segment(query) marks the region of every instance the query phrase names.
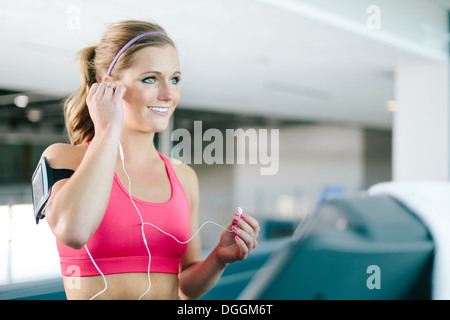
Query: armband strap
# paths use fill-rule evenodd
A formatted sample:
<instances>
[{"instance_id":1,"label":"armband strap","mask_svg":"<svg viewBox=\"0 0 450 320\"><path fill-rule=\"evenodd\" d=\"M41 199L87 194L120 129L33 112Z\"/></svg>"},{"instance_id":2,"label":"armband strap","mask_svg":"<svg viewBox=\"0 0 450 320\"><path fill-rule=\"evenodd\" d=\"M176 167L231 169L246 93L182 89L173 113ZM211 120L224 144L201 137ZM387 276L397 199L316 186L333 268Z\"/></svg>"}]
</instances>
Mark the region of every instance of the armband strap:
<instances>
[{"instance_id":1,"label":"armband strap","mask_svg":"<svg viewBox=\"0 0 450 320\"><path fill-rule=\"evenodd\" d=\"M67 169L52 169L53 171L53 183L52 185L58 181L63 179L70 178L74 172L73 170Z\"/></svg>"},{"instance_id":2,"label":"armband strap","mask_svg":"<svg viewBox=\"0 0 450 320\"><path fill-rule=\"evenodd\" d=\"M48 160L44 155L40 160L33 174L32 179L32 197L33 207L36 224L38 224L40 219L42 219L46 216L44 214L46 206L48 205L48 200L51 194L51 189L54 184L58 181L62 179L70 178L74 172L73 170L65 169L54 169L49 166Z\"/></svg>"}]
</instances>

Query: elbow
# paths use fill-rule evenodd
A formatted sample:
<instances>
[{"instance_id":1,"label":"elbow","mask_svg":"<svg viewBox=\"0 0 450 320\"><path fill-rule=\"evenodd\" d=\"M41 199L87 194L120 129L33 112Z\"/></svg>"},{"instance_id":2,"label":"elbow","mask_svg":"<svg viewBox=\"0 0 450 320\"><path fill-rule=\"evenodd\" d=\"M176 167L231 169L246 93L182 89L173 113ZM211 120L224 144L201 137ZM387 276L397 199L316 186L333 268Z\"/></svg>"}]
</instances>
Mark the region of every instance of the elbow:
<instances>
[{"instance_id":1,"label":"elbow","mask_svg":"<svg viewBox=\"0 0 450 320\"><path fill-rule=\"evenodd\" d=\"M81 228L77 228L70 223L59 221L58 223L53 225L52 229L54 234L58 241L67 246L73 249L77 250L83 248L90 238L86 231Z\"/></svg>"},{"instance_id":2,"label":"elbow","mask_svg":"<svg viewBox=\"0 0 450 320\"><path fill-rule=\"evenodd\" d=\"M181 300L195 300L199 299L202 295L203 294L199 294L199 295L194 293L194 294L189 292L189 290L182 291L184 290L180 289L179 292L179 296Z\"/></svg>"},{"instance_id":3,"label":"elbow","mask_svg":"<svg viewBox=\"0 0 450 320\"><path fill-rule=\"evenodd\" d=\"M70 238L72 239L67 239L66 241L62 241L60 242L67 246L73 249L78 250L83 248L87 242L80 239Z\"/></svg>"},{"instance_id":4,"label":"elbow","mask_svg":"<svg viewBox=\"0 0 450 320\"><path fill-rule=\"evenodd\" d=\"M58 240L63 244L73 249L79 250L80 249L84 247L87 242L90 239L82 234L73 234L75 233L68 230L64 231L61 231L59 234L55 234Z\"/></svg>"},{"instance_id":5,"label":"elbow","mask_svg":"<svg viewBox=\"0 0 450 320\"><path fill-rule=\"evenodd\" d=\"M80 219L80 215L68 205L65 206L65 208L61 208L55 200L53 206L46 214L46 218L51 229L58 241L64 245L77 250L83 248L85 244L89 241L95 231L89 227L87 221Z\"/></svg>"}]
</instances>

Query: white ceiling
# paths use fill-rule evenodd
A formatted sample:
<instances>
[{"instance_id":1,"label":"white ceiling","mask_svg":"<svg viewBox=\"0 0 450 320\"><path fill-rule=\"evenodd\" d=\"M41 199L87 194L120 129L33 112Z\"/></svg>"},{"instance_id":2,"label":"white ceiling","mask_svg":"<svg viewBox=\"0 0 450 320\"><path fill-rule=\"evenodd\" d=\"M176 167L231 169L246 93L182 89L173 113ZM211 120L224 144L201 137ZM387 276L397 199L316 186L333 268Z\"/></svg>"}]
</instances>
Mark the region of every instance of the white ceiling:
<instances>
[{"instance_id":1,"label":"white ceiling","mask_svg":"<svg viewBox=\"0 0 450 320\"><path fill-rule=\"evenodd\" d=\"M183 78L181 107L218 110L313 121L339 121L367 126L387 128L391 126L392 114L385 110L385 101L393 99L394 71L399 64L417 62L424 58L417 55L302 16L255 0L146 0L72 1L0 0L0 71L0 88L52 92L63 96L75 90L79 84L75 54L83 47L99 40L108 23L125 19L142 19L160 23L174 40L179 50ZM70 25L74 16L73 8L80 10L79 25Z\"/></svg>"}]
</instances>

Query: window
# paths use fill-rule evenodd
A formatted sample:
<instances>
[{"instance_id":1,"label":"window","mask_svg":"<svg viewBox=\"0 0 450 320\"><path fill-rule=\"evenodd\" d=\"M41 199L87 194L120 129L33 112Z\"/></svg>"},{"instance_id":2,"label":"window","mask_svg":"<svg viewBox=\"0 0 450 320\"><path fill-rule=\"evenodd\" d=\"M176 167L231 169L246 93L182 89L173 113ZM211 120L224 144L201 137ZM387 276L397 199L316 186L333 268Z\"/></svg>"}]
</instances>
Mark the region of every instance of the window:
<instances>
[{"instance_id":1,"label":"window","mask_svg":"<svg viewBox=\"0 0 450 320\"><path fill-rule=\"evenodd\" d=\"M38 226L36 225L31 204L19 204L10 206L0 206L0 285L29 281L40 280L48 278L60 277L59 257L56 248L55 238L50 229L45 219L41 220Z\"/></svg>"}]
</instances>

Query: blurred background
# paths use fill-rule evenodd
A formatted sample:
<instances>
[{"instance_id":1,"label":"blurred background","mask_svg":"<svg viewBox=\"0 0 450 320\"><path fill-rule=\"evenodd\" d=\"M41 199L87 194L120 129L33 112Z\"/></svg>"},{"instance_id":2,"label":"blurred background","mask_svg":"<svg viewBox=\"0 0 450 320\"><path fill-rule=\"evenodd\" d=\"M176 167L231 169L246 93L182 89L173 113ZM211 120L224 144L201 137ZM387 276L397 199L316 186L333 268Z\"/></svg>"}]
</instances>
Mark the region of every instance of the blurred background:
<instances>
[{"instance_id":1,"label":"blurred background","mask_svg":"<svg viewBox=\"0 0 450 320\"><path fill-rule=\"evenodd\" d=\"M32 211L30 179L43 150L51 144L68 141L64 131L63 100L79 87L78 67L75 58L79 50L99 41L110 22L128 19L148 20L162 25L177 45L183 77L181 99L170 128L156 137L156 143L167 152L175 144L169 140L171 131L181 127L193 132L194 121L202 121L202 129L279 129L279 141L270 146L279 152L279 170L274 175L260 175L261 164L191 164L199 176L201 197L200 222L211 219L227 226L237 206L260 220L263 227L262 240L282 238L291 234L301 219L315 210L320 203L331 197L361 193L374 184L384 181L434 180L449 181L449 99L448 62L450 0L175 0L155 1L20 0L0 1L0 286L59 277L59 263L53 235L44 220L36 227ZM221 231L214 226L207 226L201 234L205 251L216 245Z\"/></svg>"}]
</instances>

